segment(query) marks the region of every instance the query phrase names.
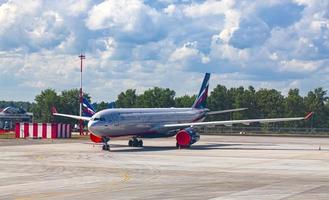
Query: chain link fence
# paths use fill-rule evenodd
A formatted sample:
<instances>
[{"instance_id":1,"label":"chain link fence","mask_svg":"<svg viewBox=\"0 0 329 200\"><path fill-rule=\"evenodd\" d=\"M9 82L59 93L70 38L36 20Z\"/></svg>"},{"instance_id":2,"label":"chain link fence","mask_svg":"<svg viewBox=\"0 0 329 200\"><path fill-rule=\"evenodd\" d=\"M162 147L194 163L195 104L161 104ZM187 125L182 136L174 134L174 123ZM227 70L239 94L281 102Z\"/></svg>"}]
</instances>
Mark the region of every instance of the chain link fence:
<instances>
[{"instance_id":1,"label":"chain link fence","mask_svg":"<svg viewBox=\"0 0 329 200\"><path fill-rule=\"evenodd\" d=\"M222 135L228 134L226 135L238 134L243 135L241 134L250 135L286 135L284 134L291 135L301 135L310 136L314 135L323 136L329 136L329 128L295 128L289 127L291 128L281 127L253 127L247 126L249 127L235 126L230 127L220 126L217 126L213 127L203 127L197 128L201 135L202 134L209 134L213 135L217 134Z\"/></svg>"}]
</instances>

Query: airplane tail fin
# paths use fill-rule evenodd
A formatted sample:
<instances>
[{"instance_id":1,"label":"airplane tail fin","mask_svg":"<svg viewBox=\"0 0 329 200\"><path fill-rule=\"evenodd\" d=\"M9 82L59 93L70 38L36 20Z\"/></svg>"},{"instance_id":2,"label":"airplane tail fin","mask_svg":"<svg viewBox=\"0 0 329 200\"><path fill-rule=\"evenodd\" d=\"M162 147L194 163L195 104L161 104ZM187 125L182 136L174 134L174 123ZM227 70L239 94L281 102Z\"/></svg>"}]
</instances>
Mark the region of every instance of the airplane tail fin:
<instances>
[{"instance_id":1,"label":"airplane tail fin","mask_svg":"<svg viewBox=\"0 0 329 200\"><path fill-rule=\"evenodd\" d=\"M198 95L193 105L192 104L192 108L205 108L206 106L206 100L208 96L209 81L210 77L210 73L206 73L201 87Z\"/></svg>"},{"instance_id":2,"label":"airplane tail fin","mask_svg":"<svg viewBox=\"0 0 329 200\"><path fill-rule=\"evenodd\" d=\"M83 98L83 107L82 112L83 110L83 116L91 117L95 114L95 110L91 104L90 104L86 98Z\"/></svg>"}]
</instances>

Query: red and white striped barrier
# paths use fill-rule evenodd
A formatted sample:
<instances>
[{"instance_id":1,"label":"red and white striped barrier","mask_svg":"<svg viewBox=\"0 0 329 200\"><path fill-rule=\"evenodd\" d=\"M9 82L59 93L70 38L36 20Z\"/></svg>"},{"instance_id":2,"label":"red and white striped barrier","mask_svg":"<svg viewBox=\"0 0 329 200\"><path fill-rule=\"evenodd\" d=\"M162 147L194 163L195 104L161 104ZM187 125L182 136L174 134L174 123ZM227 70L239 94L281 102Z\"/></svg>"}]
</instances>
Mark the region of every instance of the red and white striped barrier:
<instances>
[{"instance_id":1,"label":"red and white striped barrier","mask_svg":"<svg viewBox=\"0 0 329 200\"><path fill-rule=\"evenodd\" d=\"M16 138L45 138L43 139L50 138L70 138L71 136L71 129L70 124L66 124L48 123L16 123L15 131L16 135Z\"/></svg>"}]
</instances>

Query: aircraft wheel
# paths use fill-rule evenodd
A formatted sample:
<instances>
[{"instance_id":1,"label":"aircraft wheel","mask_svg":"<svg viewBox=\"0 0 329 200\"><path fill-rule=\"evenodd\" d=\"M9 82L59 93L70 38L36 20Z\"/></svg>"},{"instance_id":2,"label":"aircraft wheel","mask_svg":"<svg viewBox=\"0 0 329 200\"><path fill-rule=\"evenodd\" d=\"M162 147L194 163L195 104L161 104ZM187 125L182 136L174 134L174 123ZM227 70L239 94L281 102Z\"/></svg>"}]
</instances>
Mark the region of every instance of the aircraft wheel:
<instances>
[{"instance_id":1,"label":"aircraft wheel","mask_svg":"<svg viewBox=\"0 0 329 200\"><path fill-rule=\"evenodd\" d=\"M130 139L128 143L128 146L131 147L133 146L133 141Z\"/></svg>"},{"instance_id":2,"label":"aircraft wheel","mask_svg":"<svg viewBox=\"0 0 329 200\"><path fill-rule=\"evenodd\" d=\"M132 143L132 147L136 147L137 145L137 140L134 140L133 138Z\"/></svg>"},{"instance_id":3,"label":"aircraft wheel","mask_svg":"<svg viewBox=\"0 0 329 200\"><path fill-rule=\"evenodd\" d=\"M108 144L104 144L102 147L103 150L105 151L109 151L110 150L110 146Z\"/></svg>"},{"instance_id":4,"label":"aircraft wheel","mask_svg":"<svg viewBox=\"0 0 329 200\"><path fill-rule=\"evenodd\" d=\"M102 140L103 144L102 149L108 151L110 150L110 145L107 143L111 140L110 139L109 137L102 137Z\"/></svg>"},{"instance_id":5,"label":"aircraft wheel","mask_svg":"<svg viewBox=\"0 0 329 200\"><path fill-rule=\"evenodd\" d=\"M137 138L133 138L132 141L132 147L138 147L139 145L139 140Z\"/></svg>"},{"instance_id":6,"label":"aircraft wheel","mask_svg":"<svg viewBox=\"0 0 329 200\"><path fill-rule=\"evenodd\" d=\"M143 141L141 140L138 141L138 146L141 147L143 147Z\"/></svg>"}]
</instances>

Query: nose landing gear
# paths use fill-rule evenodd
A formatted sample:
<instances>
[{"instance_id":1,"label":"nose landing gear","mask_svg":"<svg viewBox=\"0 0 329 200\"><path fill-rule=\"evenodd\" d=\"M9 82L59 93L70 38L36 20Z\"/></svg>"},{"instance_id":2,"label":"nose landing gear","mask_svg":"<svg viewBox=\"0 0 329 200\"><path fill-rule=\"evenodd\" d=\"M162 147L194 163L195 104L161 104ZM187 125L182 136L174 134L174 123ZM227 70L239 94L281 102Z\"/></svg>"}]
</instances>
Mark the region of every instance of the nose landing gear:
<instances>
[{"instance_id":1,"label":"nose landing gear","mask_svg":"<svg viewBox=\"0 0 329 200\"><path fill-rule=\"evenodd\" d=\"M111 140L110 139L109 137L102 137L103 147L102 145L102 150L109 151L110 151L110 145L107 143Z\"/></svg>"},{"instance_id":2,"label":"nose landing gear","mask_svg":"<svg viewBox=\"0 0 329 200\"><path fill-rule=\"evenodd\" d=\"M133 147L143 147L143 141L140 139L136 137L134 137L130 139L128 143L128 146Z\"/></svg>"}]
</instances>

